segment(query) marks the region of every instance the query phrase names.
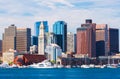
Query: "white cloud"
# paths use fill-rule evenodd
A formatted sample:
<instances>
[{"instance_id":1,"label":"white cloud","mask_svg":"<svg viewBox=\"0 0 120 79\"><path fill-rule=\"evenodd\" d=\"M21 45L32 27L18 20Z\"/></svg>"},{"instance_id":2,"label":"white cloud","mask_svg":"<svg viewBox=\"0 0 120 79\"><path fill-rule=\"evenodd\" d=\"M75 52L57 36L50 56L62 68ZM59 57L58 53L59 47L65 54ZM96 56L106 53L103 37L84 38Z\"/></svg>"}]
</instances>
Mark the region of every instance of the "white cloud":
<instances>
[{"instance_id":1,"label":"white cloud","mask_svg":"<svg viewBox=\"0 0 120 79\"><path fill-rule=\"evenodd\" d=\"M120 11L119 10L120 6L118 6L120 3L120 1L118 0L98 0L19 0L8 0L4 1L0 0L0 26L8 27L11 24L16 24L16 26L22 27L28 27L32 28L33 34L34 30L34 25L35 21L42 20L47 20L49 24L51 30L52 30L52 26L55 21L59 20L63 20L67 22L68 26L68 31L76 32L76 29L78 26L79 28L82 22L83 24L86 18L90 18L94 20L92 21L100 24L105 23L106 23L110 25L111 27L115 27L120 28L119 22L120 20L120 14L119 16ZM73 4L76 3L82 3L86 5L78 5L80 6ZM86 2L90 2L94 4L89 5L85 4ZM0 30L0 33L4 32L3 31L2 27ZM84 1L85 3L83 3Z\"/></svg>"}]
</instances>

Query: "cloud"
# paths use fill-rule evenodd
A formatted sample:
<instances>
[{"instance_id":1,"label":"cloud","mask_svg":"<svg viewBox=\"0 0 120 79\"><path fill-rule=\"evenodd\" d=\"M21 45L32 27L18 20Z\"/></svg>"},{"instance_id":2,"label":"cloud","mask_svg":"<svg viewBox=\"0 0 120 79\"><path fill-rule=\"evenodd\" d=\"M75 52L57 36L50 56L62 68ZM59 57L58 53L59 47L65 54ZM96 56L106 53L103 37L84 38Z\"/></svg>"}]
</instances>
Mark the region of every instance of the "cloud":
<instances>
[{"instance_id":1,"label":"cloud","mask_svg":"<svg viewBox=\"0 0 120 79\"><path fill-rule=\"evenodd\" d=\"M1 27L0 29L0 33L4 32L3 31L4 28L9 26L10 24L14 24L19 27L28 27L32 28L32 35L34 32L34 24L36 21L47 20L49 24L50 29L52 32L52 25L53 25L55 21L60 20L64 20L68 25L68 31L75 32L76 32L76 28L80 27L81 23L84 23L86 18L90 18L94 20L92 21L96 23L102 24L104 23L109 25L111 27L120 28L119 22L120 20L120 9L119 11L120 5L120 1L118 0L8 0L4 1L0 0L0 26L3 26L3 30Z\"/></svg>"}]
</instances>

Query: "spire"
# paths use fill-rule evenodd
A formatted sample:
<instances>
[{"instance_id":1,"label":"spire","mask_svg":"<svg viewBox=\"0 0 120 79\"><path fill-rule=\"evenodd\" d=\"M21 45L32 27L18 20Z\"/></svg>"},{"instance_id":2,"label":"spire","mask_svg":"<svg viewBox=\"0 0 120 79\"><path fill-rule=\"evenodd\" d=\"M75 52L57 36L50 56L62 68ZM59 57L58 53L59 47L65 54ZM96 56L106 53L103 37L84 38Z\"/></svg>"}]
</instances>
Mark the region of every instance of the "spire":
<instances>
[{"instance_id":1,"label":"spire","mask_svg":"<svg viewBox=\"0 0 120 79\"><path fill-rule=\"evenodd\" d=\"M43 20L40 25L40 29L44 29L44 27Z\"/></svg>"}]
</instances>

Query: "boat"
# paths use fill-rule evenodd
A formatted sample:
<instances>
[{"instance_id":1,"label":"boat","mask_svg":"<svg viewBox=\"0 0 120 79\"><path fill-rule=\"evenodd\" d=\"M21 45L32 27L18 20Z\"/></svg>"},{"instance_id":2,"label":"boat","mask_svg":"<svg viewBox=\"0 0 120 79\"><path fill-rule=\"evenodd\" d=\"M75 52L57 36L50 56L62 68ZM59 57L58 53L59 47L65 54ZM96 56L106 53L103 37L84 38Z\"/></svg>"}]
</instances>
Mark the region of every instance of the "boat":
<instances>
[{"instance_id":1,"label":"boat","mask_svg":"<svg viewBox=\"0 0 120 79\"><path fill-rule=\"evenodd\" d=\"M1 65L0 63L0 68L9 68L9 64L7 63L2 63Z\"/></svg>"},{"instance_id":2,"label":"boat","mask_svg":"<svg viewBox=\"0 0 120 79\"><path fill-rule=\"evenodd\" d=\"M43 62L39 63L35 63L31 65L29 65L29 68L54 68L54 67L51 62L47 61L49 60L44 60Z\"/></svg>"},{"instance_id":3,"label":"boat","mask_svg":"<svg viewBox=\"0 0 120 79\"><path fill-rule=\"evenodd\" d=\"M81 65L81 68L90 68L89 65Z\"/></svg>"}]
</instances>

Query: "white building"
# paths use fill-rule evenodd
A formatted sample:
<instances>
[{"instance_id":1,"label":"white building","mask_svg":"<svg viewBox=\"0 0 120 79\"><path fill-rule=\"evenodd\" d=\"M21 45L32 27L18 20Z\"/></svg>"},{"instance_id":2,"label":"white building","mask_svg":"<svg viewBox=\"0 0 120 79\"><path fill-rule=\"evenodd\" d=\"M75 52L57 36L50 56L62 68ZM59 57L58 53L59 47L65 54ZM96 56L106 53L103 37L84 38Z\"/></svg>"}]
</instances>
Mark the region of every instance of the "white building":
<instances>
[{"instance_id":1,"label":"white building","mask_svg":"<svg viewBox=\"0 0 120 79\"><path fill-rule=\"evenodd\" d=\"M37 45L32 45L34 46L30 46L30 53L32 54L36 54L38 52L38 48Z\"/></svg>"},{"instance_id":2,"label":"white building","mask_svg":"<svg viewBox=\"0 0 120 79\"><path fill-rule=\"evenodd\" d=\"M43 55L45 55L45 50L47 43L45 32L45 29L43 28L45 28L43 24L43 22L41 22L41 25L39 29L40 31L38 38L38 54Z\"/></svg>"},{"instance_id":3,"label":"white building","mask_svg":"<svg viewBox=\"0 0 120 79\"><path fill-rule=\"evenodd\" d=\"M53 61L57 61L57 58L62 56L62 49L60 48L61 47L56 44L49 44L51 45L47 45L45 51L47 53L48 57L49 60Z\"/></svg>"}]
</instances>

